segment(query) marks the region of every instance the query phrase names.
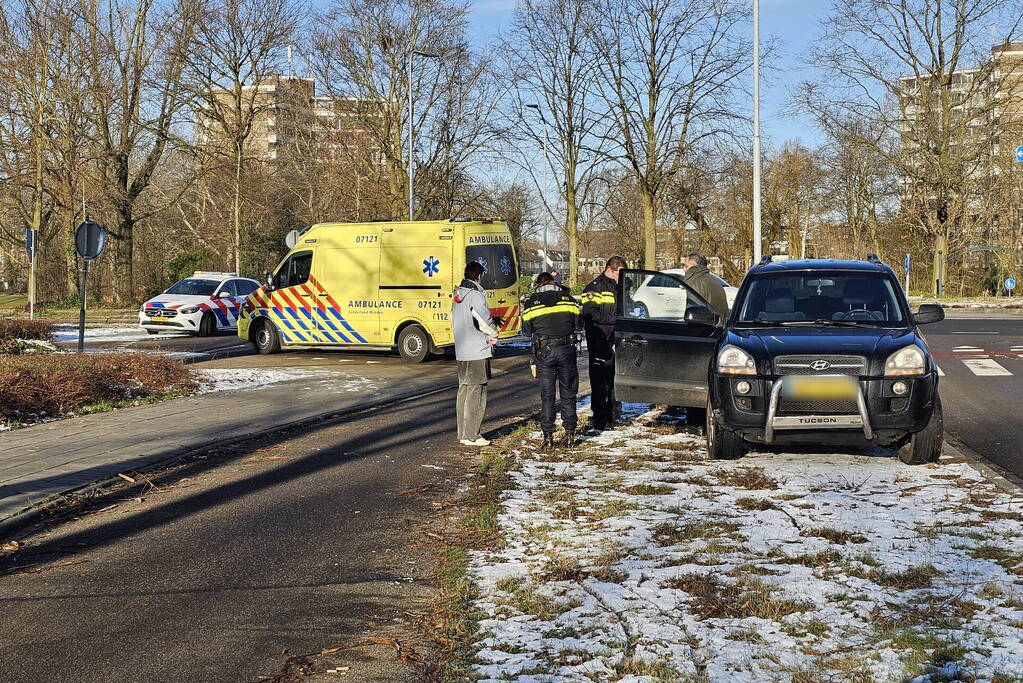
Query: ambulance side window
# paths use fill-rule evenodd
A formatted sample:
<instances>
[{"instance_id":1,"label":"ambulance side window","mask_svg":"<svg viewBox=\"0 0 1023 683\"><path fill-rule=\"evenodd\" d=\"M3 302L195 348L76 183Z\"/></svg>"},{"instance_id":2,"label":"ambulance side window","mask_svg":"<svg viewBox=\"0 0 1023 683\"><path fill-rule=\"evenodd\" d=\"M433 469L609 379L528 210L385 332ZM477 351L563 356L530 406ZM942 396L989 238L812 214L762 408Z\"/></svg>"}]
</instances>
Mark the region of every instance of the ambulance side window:
<instances>
[{"instance_id":1,"label":"ambulance side window","mask_svg":"<svg viewBox=\"0 0 1023 683\"><path fill-rule=\"evenodd\" d=\"M312 257L312 251L295 253L283 264L279 271L277 278L278 288L292 287L306 283L308 279L311 269Z\"/></svg>"}]
</instances>

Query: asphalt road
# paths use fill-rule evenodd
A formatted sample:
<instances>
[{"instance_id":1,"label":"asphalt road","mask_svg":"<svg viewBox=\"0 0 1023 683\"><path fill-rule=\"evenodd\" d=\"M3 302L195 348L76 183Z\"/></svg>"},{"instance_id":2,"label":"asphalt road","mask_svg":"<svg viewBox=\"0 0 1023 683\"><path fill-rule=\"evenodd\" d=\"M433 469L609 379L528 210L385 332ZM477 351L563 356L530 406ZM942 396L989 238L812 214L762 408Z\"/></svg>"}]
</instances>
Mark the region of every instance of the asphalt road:
<instances>
[{"instance_id":1,"label":"asphalt road","mask_svg":"<svg viewBox=\"0 0 1023 683\"><path fill-rule=\"evenodd\" d=\"M967 312L949 311L947 320L924 327L926 339L939 366L944 373L940 385L946 431L953 440L957 440L976 453L1023 478L1023 349L1023 314L974 314Z\"/></svg>"},{"instance_id":2,"label":"asphalt road","mask_svg":"<svg viewBox=\"0 0 1023 683\"><path fill-rule=\"evenodd\" d=\"M454 442L454 391L445 391L407 403L355 416L333 424L219 452L174 470L155 482L160 490L114 490L93 506L94 512L25 541L26 547L0 565L0 681L252 681L263 675L289 681L302 665L319 670L350 666L345 681L422 680L422 670L397 658L389 637L417 647L415 623L429 615L431 553L423 527L437 512L436 503L451 494L469 458ZM536 407L536 385L528 380L525 356L496 360L494 368L509 370L491 383L488 427L522 416ZM443 361L437 370L452 371Z\"/></svg>"}]
</instances>

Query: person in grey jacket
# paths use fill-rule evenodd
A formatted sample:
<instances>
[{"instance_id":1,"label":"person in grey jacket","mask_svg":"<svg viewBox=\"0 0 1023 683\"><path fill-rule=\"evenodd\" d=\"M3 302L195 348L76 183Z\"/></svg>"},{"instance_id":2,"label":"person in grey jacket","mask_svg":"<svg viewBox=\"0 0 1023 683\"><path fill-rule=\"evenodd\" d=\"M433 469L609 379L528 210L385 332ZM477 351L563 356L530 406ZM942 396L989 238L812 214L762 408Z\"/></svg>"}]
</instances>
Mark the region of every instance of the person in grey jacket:
<instances>
[{"instance_id":1,"label":"person in grey jacket","mask_svg":"<svg viewBox=\"0 0 1023 683\"><path fill-rule=\"evenodd\" d=\"M458 439L462 445L485 446L491 443L481 435L480 430L487 404L487 383L491 376L490 361L499 333L489 309L481 282L485 269L478 262L470 262L465 268L463 281L454 291L451 315L459 382L456 405Z\"/></svg>"},{"instance_id":2,"label":"person in grey jacket","mask_svg":"<svg viewBox=\"0 0 1023 683\"><path fill-rule=\"evenodd\" d=\"M718 326L723 327L729 312L726 292L718 280L713 277L708 268L708 260L701 252L691 252L686 257L683 264L685 271L683 283L690 287L711 306L715 313L719 313Z\"/></svg>"}]
</instances>

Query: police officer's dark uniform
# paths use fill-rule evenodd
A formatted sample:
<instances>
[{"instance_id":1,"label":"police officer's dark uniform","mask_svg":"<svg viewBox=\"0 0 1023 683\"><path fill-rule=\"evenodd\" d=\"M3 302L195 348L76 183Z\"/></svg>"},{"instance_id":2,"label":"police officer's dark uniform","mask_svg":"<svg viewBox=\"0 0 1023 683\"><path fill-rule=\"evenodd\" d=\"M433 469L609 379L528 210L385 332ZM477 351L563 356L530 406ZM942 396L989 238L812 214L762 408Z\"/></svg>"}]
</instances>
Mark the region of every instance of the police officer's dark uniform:
<instances>
[{"instance_id":1,"label":"police officer's dark uniform","mask_svg":"<svg viewBox=\"0 0 1023 683\"><path fill-rule=\"evenodd\" d=\"M566 433L566 445L571 448L575 442L575 430L577 425L576 404L579 383L575 334L579 326L580 306L564 288L554 283L552 279L546 282L538 278L541 286L523 303L522 332L532 338L534 355L541 392L541 414L540 423L544 438L543 448L552 448L556 410L560 412Z\"/></svg>"},{"instance_id":2,"label":"police officer's dark uniform","mask_svg":"<svg viewBox=\"0 0 1023 683\"><path fill-rule=\"evenodd\" d=\"M592 427L599 432L611 426L615 402L614 393L615 360L613 343L616 314L616 283L603 272L585 287L581 297L583 318L588 350L593 418Z\"/></svg>"}]
</instances>

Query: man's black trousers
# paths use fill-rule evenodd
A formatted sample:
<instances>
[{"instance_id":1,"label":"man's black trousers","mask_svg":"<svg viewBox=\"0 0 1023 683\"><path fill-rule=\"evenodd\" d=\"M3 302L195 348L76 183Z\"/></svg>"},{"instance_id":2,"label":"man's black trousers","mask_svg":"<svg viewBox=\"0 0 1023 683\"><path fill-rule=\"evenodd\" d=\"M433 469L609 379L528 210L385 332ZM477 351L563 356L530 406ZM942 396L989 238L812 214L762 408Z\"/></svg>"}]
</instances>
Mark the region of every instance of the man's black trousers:
<instances>
[{"instance_id":1,"label":"man's black trousers","mask_svg":"<svg viewBox=\"0 0 1023 683\"><path fill-rule=\"evenodd\" d=\"M591 388L591 404L593 413L592 426L597 429L603 430L611 425L615 402L614 393L615 361L613 352L608 354L604 357L596 356L591 349L589 360L589 372Z\"/></svg>"},{"instance_id":2,"label":"man's black trousers","mask_svg":"<svg viewBox=\"0 0 1023 683\"><path fill-rule=\"evenodd\" d=\"M535 354L541 397L541 429L545 436L554 434L556 413L560 412L564 428L569 432L574 432L577 425L576 406L579 382L576 346L571 344L549 347L541 347Z\"/></svg>"}]
</instances>

